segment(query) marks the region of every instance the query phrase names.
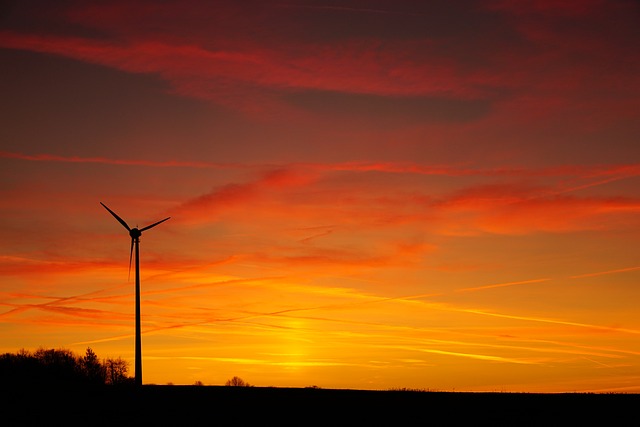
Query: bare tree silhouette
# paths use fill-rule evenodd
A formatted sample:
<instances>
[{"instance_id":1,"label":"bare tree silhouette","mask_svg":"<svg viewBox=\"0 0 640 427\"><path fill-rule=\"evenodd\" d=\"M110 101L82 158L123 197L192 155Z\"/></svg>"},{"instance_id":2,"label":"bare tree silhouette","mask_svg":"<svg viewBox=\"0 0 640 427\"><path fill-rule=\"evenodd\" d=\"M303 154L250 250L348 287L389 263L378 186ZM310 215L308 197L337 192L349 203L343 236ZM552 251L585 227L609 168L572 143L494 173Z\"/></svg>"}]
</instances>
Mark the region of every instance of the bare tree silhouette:
<instances>
[{"instance_id":1,"label":"bare tree silhouette","mask_svg":"<svg viewBox=\"0 0 640 427\"><path fill-rule=\"evenodd\" d=\"M251 387L251 385L239 377L235 376L234 377L226 381L225 386L242 387Z\"/></svg>"},{"instance_id":2,"label":"bare tree silhouette","mask_svg":"<svg viewBox=\"0 0 640 427\"><path fill-rule=\"evenodd\" d=\"M130 379L127 375L128 371L128 362L119 357L115 359L110 358L106 359L104 363L106 371L106 380L107 384L118 385L128 383Z\"/></svg>"}]
</instances>

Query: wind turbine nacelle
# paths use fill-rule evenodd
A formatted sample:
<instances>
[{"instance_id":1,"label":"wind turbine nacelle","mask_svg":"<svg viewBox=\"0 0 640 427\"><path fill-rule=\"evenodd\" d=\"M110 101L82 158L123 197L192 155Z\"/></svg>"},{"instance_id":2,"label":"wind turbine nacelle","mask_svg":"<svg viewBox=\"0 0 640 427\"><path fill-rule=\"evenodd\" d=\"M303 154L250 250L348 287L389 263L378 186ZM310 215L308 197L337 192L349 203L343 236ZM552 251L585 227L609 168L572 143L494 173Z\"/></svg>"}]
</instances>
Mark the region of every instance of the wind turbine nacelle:
<instances>
[{"instance_id":1,"label":"wind turbine nacelle","mask_svg":"<svg viewBox=\"0 0 640 427\"><path fill-rule=\"evenodd\" d=\"M132 228L129 233L132 238L135 239L139 238L141 236L142 232L137 228Z\"/></svg>"}]
</instances>

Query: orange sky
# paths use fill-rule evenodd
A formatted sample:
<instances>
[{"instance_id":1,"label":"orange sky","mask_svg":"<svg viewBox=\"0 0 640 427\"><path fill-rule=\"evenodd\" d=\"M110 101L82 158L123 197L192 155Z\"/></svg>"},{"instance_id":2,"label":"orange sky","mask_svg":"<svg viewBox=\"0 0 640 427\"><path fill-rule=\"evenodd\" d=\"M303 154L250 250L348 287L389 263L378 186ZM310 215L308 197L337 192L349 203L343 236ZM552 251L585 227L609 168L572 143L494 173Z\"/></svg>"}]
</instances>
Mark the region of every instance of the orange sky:
<instances>
[{"instance_id":1,"label":"orange sky","mask_svg":"<svg viewBox=\"0 0 640 427\"><path fill-rule=\"evenodd\" d=\"M412 388L465 391L593 391L640 392L640 261L635 248L640 236L640 69L639 3L625 0L412 2L408 1L120 1L84 2L9 1L0 12L0 107L0 352L61 346L82 354L88 345L101 357L122 357L134 363L134 284L127 280L130 240L125 230L98 204L102 201L132 225L142 227L171 215L171 220L142 234L141 247L144 383L221 384L235 375L254 385L367 389Z\"/></svg>"}]
</instances>

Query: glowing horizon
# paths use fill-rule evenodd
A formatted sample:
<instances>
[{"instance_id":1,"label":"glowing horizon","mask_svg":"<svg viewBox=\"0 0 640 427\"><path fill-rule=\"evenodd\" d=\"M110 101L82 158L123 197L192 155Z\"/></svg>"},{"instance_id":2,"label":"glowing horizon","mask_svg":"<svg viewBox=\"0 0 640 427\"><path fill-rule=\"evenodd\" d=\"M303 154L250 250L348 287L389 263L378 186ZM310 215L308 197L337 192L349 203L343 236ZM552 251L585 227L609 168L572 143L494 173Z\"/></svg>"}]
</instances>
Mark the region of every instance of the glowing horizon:
<instances>
[{"instance_id":1,"label":"glowing horizon","mask_svg":"<svg viewBox=\"0 0 640 427\"><path fill-rule=\"evenodd\" d=\"M253 385L369 389L411 388L437 390L561 392L640 392L640 320L636 306L640 266L634 247L640 226L640 151L637 4L623 0L571 2L416 2L328 3L295 0L289 3L165 2L115 0L94 5L32 6L15 1L0 24L0 46L4 118L0 151L2 197L0 213L0 352L64 347L83 354L88 345L101 357L121 357L134 364L134 288L127 278L130 247L122 229L99 204L101 200L133 225L147 225L171 215L171 221L141 238L143 372L145 384L220 384L237 375Z\"/></svg>"}]
</instances>

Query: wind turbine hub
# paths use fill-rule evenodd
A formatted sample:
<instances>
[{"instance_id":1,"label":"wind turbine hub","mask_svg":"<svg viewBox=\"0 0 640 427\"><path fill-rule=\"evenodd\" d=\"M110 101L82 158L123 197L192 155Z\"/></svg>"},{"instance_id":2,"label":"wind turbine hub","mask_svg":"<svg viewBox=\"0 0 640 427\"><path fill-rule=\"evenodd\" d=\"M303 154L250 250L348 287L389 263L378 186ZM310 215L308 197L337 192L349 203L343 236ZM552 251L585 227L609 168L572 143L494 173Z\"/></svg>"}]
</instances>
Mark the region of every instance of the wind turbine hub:
<instances>
[{"instance_id":1,"label":"wind turbine hub","mask_svg":"<svg viewBox=\"0 0 640 427\"><path fill-rule=\"evenodd\" d=\"M130 230L130 236L135 239L140 237L142 233L141 232L138 228L134 228Z\"/></svg>"}]
</instances>

